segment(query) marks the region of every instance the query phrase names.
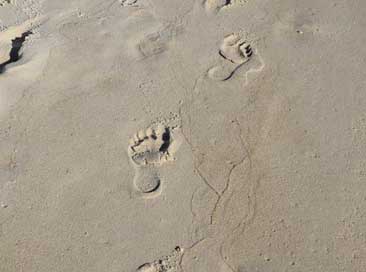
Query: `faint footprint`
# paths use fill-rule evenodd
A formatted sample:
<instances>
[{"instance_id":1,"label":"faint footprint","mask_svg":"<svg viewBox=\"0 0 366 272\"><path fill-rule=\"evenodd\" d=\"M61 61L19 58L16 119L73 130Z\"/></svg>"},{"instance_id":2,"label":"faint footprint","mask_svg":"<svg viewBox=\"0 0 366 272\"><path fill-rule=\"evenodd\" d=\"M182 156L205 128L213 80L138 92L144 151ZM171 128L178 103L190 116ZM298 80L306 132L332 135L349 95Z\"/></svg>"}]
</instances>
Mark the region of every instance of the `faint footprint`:
<instances>
[{"instance_id":1,"label":"faint footprint","mask_svg":"<svg viewBox=\"0 0 366 272\"><path fill-rule=\"evenodd\" d=\"M219 61L219 64L209 69L208 74L211 79L218 80L222 81L230 79L237 69L239 69L243 64L247 63L251 59L253 55L253 51L249 43L248 43L237 34L230 34L224 38L221 45L219 50L219 54L221 57Z\"/></svg>"},{"instance_id":2,"label":"faint footprint","mask_svg":"<svg viewBox=\"0 0 366 272\"><path fill-rule=\"evenodd\" d=\"M170 255L166 256L152 262L146 263L137 268L136 272L172 272L179 271L179 264L183 253L183 249L178 246L177 246Z\"/></svg>"},{"instance_id":3,"label":"faint footprint","mask_svg":"<svg viewBox=\"0 0 366 272\"><path fill-rule=\"evenodd\" d=\"M145 58L160 54L167 50L168 50L170 42L183 31L182 26L173 24L167 24L160 29L155 32L146 35L137 43L137 47L140 55Z\"/></svg>"},{"instance_id":4,"label":"faint footprint","mask_svg":"<svg viewBox=\"0 0 366 272\"><path fill-rule=\"evenodd\" d=\"M152 33L147 35L139 42L138 47L139 50L141 54L144 58L159 54L163 52L167 49L167 46L165 42L161 37L159 33Z\"/></svg>"},{"instance_id":5,"label":"faint footprint","mask_svg":"<svg viewBox=\"0 0 366 272\"><path fill-rule=\"evenodd\" d=\"M130 158L133 163L136 170L134 181L134 184L137 190L145 194L154 192L159 188L161 183L159 175L158 168L160 166L165 162L174 160L174 156L170 153L172 141L173 142L170 128L159 124L156 128L150 127L146 130L142 130L135 134L130 141L130 144L128 149Z\"/></svg>"}]
</instances>

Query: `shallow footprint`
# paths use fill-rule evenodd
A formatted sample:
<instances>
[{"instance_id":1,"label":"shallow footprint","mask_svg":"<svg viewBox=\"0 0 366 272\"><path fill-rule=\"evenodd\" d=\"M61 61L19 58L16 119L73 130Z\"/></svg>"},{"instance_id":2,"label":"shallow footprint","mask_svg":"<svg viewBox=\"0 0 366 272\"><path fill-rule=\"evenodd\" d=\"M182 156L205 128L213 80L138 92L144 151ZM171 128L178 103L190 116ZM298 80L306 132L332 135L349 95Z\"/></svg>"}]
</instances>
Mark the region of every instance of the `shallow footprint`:
<instances>
[{"instance_id":1,"label":"shallow footprint","mask_svg":"<svg viewBox=\"0 0 366 272\"><path fill-rule=\"evenodd\" d=\"M128 149L129 155L136 171L135 173L134 184L137 190L145 194L151 193L159 189L161 181L159 176L158 167L167 161L170 161L174 159L170 151L172 141L171 134L171 129L160 124L155 128L151 127L145 130L142 130L135 134L130 141L130 144Z\"/></svg>"},{"instance_id":2,"label":"shallow footprint","mask_svg":"<svg viewBox=\"0 0 366 272\"><path fill-rule=\"evenodd\" d=\"M152 262L146 263L137 268L136 272L175 272L179 270L179 265L183 253L183 249L178 246L173 250L173 252L172 253L159 259Z\"/></svg>"},{"instance_id":3,"label":"shallow footprint","mask_svg":"<svg viewBox=\"0 0 366 272\"><path fill-rule=\"evenodd\" d=\"M160 33L156 32L157 33L152 33L147 35L139 42L138 47L139 51L143 58L149 57L160 54L160 53L164 52L167 48L166 42L162 39Z\"/></svg>"},{"instance_id":4,"label":"shallow footprint","mask_svg":"<svg viewBox=\"0 0 366 272\"><path fill-rule=\"evenodd\" d=\"M144 36L141 40L136 43L136 46L139 52L139 57L146 58L161 54L162 53L169 49L169 43L176 37L181 34L183 30L182 26L177 25L173 24L167 24L160 27L162 28L155 30L155 31Z\"/></svg>"},{"instance_id":5,"label":"shallow footprint","mask_svg":"<svg viewBox=\"0 0 366 272\"><path fill-rule=\"evenodd\" d=\"M218 65L211 68L208 72L209 77L215 80L223 81L231 78L237 69L250 60L253 55L252 49L249 43L248 43L237 34L231 34L226 36L220 45L219 54L221 57Z\"/></svg>"}]
</instances>

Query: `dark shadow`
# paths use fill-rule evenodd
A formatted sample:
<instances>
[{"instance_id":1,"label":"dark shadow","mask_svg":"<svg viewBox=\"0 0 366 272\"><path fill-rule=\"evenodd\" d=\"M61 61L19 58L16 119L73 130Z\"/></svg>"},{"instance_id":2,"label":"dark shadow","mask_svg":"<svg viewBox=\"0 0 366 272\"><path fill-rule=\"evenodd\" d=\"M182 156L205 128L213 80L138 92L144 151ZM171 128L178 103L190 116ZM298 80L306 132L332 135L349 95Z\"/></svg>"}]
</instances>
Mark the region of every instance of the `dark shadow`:
<instances>
[{"instance_id":1,"label":"dark shadow","mask_svg":"<svg viewBox=\"0 0 366 272\"><path fill-rule=\"evenodd\" d=\"M12 40L12 47L9 54L9 60L8 60L5 62L0 64L0 74L4 73L8 64L16 62L21 59L22 55L20 54L19 53L22 46L28 36L32 34L32 32L31 31L27 31L22 34L21 37L16 37L16 38Z\"/></svg>"},{"instance_id":2,"label":"dark shadow","mask_svg":"<svg viewBox=\"0 0 366 272\"><path fill-rule=\"evenodd\" d=\"M5 3L0 3L0 6L5 6L5 4L11 4L11 0L5 0Z\"/></svg>"},{"instance_id":3,"label":"dark shadow","mask_svg":"<svg viewBox=\"0 0 366 272\"><path fill-rule=\"evenodd\" d=\"M168 150L170 143L170 133L169 129L166 128L165 131L162 136L163 143L160 148L159 151L164 153L165 152Z\"/></svg>"}]
</instances>

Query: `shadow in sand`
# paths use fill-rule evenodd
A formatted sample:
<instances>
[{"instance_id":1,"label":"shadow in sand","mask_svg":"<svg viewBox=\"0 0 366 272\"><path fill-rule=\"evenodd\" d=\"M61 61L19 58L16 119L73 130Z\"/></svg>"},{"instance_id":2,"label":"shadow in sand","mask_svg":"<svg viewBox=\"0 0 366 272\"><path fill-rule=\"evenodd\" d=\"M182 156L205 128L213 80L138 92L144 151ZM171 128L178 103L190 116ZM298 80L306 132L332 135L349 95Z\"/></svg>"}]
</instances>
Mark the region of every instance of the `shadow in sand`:
<instances>
[{"instance_id":1,"label":"shadow in sand","mask_svg":"<svg viewBox=\"0 0 366 272\"><path fill-rule=\"evenodd\" d=\"M22 56L23 55L19 54L21 48L26 39L26 37L32 34L31 30L26 32L22 33L22 34L20 37L16 37L16 38L12 40L12 47L9 54L9 60L3 63L0 63L0 74L4 73L8 64L18 61Z\"/></svg>"}]
</instances>

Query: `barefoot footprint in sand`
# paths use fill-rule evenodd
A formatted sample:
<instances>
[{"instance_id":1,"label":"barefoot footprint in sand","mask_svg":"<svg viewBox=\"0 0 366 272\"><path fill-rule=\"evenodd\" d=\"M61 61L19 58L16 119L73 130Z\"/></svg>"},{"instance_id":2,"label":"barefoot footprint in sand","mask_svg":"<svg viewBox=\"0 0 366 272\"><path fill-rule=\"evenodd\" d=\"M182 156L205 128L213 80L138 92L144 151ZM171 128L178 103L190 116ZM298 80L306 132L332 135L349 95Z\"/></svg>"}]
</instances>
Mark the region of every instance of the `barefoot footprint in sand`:
<instances>
[{"instance_id":1,"label":"barefoot footprint in sand","mask_svg":"<svg viewBox=\"0 0 366 272\"><path fill-rule=\"evenodd\" d=\"M181 260L183 252L183 249L177 246L173 251L172 253L159 259L152 262L146 263L138 267L136 271L139 272L175 272L180 271L179 266L179 264Z\"/></svg>"},{"instance_id":2,"label":"barefoot footprint in sand","mask_svg":"<svg viewBox=\"0 0 366 272\"><path fill-rule=\"evenodd\" d=\"M231 5L231 1L229 0L205 0L204 2L204 6L207 12L213 13L212 12L216 13L220 11L222 9Z\"/></svg>"},{"instance_id":3,"label":"barefoot footprint in sand","mask_svg":"<svg viewBox=\"0 0 366 272\"><path fill-rule=\"evenodd\" d=\"M130 141L130 144L128 149L129 155L136 171L135 173L134 184L137 190L145 194L151 193L157 190L160 186L161 181L159 175L158 167L167 161L175 160L170 152L171 142L172 144L171 131L169 128L160 124L155 127L150 127L145 130L142 130L135 134Z\"/></svg>"},{"instance_id":4,"label":"barefoot footprint in sand","mask_svg":"<svg viewBox=\"0 0 366 272\"><path fill-rule=\"evenodd\" d=\"M136 6L136 4L137 0L119 0L120 4L125 7L130 6Z\"/></svg>"},{"instance_id":5,"label":"barefoot footprint in sand","mask_svg":"<svg viewBox=\"0 0 366 272\"><path fill-rule=\"evenodd\" d=\"M250 60L253 54L251 46L242 38L237 34L230 34L224 38L221 44L219 51L220 59L220 63L209 70L208 73L209 77L215 80L223 81L229 79L235 72L238 69L244 64Z\"/></svg>"},{"instance_id":6,"label":"barefoot footprint in sand","mask_svg":"<svg viewBox=\"0 0 366 272\"><path fill-rule=\"evenodd\" d=\"M8 5L6 4L11 4L11 0L0 0L0 7L3 6Z\"/></svg>"},{"instance_id":7,"label":"barefoot footprint in sand","mask_svg":"<svg viewBox=\"0 0 366 272\"><path fill-rule=\"evenodd\" d=\"M220 47L219 54L224 58L235 64L242 64L248 61L249 59L252 55L252 50L249 44L237 34L231 34L227 36L226 36L223 41Z\"/></svg>"}]
</instances>

